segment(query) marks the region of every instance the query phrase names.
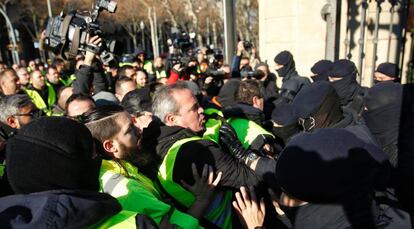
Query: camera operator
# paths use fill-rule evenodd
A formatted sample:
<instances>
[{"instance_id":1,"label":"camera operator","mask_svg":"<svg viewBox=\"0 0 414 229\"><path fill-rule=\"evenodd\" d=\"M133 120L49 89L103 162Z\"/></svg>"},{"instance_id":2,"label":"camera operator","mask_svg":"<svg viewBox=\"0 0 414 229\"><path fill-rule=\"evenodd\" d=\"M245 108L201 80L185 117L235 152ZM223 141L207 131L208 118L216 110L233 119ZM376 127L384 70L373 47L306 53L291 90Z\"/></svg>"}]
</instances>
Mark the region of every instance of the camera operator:
<instances>
[{"instance_id":1,"label":"camera operator","mask_svg":"<svg viewBox=\"0 0 414 229\"><path fill-rule=\"evenodd\" d=\"M251 70L250 61L248 57L244 57L243 54L246 51L251 48L251 43L246 41L239 41L237 45L237 49L236 54L237 55L233 56L231 67L231 78L241 78L241 71L246 70L246 69Z\"/></svg>"},{"instance_id":2,"label":"camera operator","mask_svg":"<svg viewBox=\"0 0 414 229\"><path fill-rule=\"evenodd\" d=\"M264 112L266 119L270 119L271 115L271 111L272 112L274 108L273 101L274 101L279 98L278 89L276 83L276 76L272 73L269 70L269 66L266 64L268 63L260 62L255 66L254 76L259 76L258 78L256 77L256 79L260 81L262 84L264 91L264 102L265 104L263 113Z\"/></svg>"},{"instance_id":3,"label":"camera operator","mask_svg":"<svg viewBox=\"0 0 414 229\"><path fill-rule=\"evenodd\" d=\"M190 58L186 64L186 57L182 58L180 58L180 61L172 63L173 65L172 69L170 71L170 75L167 81L167 84L173 84L177 82L179 80L185 80L198 81L199 77L199 75L197 71L197 60L194 58Z\"/></svg>"},{"instance_id":4,"label":"camera operator","mask_svg":"<svg viewBox=\"0 0 414 229\"><path fill-rule=\"evenodd\" d=\"M96 61L97 53L93 52L91 49L87 49L85 55L85 59L83 63L80 67L75 73L76 79L73 84L74 92L76 94L80 93L91 94L96 94L107 89L107 83L102 64ZM87 39L87 44L96 46L101 47L103 39L98 36L94 36Z\"/></svg>"}]
</instances>

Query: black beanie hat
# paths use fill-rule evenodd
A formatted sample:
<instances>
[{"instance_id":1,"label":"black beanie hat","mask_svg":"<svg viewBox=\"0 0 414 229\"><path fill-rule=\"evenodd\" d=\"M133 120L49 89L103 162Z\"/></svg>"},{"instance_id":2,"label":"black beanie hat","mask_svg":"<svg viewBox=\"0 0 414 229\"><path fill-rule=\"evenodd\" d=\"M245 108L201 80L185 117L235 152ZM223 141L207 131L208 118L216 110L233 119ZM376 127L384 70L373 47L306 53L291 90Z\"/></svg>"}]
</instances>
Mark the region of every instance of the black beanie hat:
<instances>
[{"instance_id":1,"label":"black beanie hat","mask_svg":"<svg viewBox=\"0 0 414 229\"><path fill-rule=\"evenodd\" d=\"M322 74L330 70L331 70L332 66L333 66L333 62L329 60L320 60L314 64L311 68L312 73L317 74Z\"/></svg>"},{"instance_id":2,"label":"black beanie hat","mask_svg":"<svg viewBox=\"0 0 414 229\"><path fill-rule=\"evenodd\" d=\"M332 68L333 64L333 62L329 60L321 60L317 62L311 67L311 72L316 75L311 78L315 81L327 81L328 79L328 75Z\"/></svg>"},{"instance_id":3,"label":"black beanie hat","mask_svg":"<svg viewBox=\"0 0 414 229\"><path fill-rule=\"evenodd\" d=\"M306 118L315 113L324 101L327 96L335 92L335 90L328 81L318 81L314 83L306 86L302 88L296 96L292 104L293 110L296 117L301 118Z\"/></svg>"},{"instance_id":4,"label":"black beanie hat","mask_svg":"<svg viewBox=\"0 0 414 229\"><path fill-rule=\"evenodd\" d=\"M285 65L289 63L292 59L293 61L293 56L290 52L285 50L286 51L283 51L276 55L274 59L274 62L281 65Z\"/></svg>"},{"instance_id":5,"label":"black beanie hat","mask_svg":"<svg viewBox=\"0 0 414 229\"><path fill-rule=\"evenodd\" d=\"M383 63L378 66L375 72L378 72L383 73L383 74L393 78L399 78L399 69L397 65L392 63L386 62L387 63Z\"/></svg>"},{"instance_id":6,"label":"black beanie hat","mask_svg":"<svg viewBox=\"0 0 414 229\"><path fill-rule=\"evenodd\" d=\"M237 103L235 100L236 94L240 84L240 80L238 79L230 79L228 82L223 85L217 97L218 102L221 104L223 108L236 105Z\"/></svg>"},{"instance_id":7,"label":"black beanie hat","mask_svg":"<svg viewBox=\"0 0 414 229\"><path fill-rule=\"evenodd\" d=\"M357 75L355 74L351 74L357 71L355 64L351 61L346 59L340 59L342 60L338 60L333 63L332 68L329 74L329 76L341 78L351 76Z\"/></svg>"},{"instance_id":8,"label":"black beanie hat","mask_svg":"<svg viewBox=\"0 0 414 229\"><path fill-rule=\"evenodd\" d=\"M6 166L8 178L13 191L19 194L23 194L58 189L71 189L99 191L99 182L98 178L101 160L95 156L93 145L93 139L88 129L83 125L73 120L62 117L44 117L35 120L23 127L17 135L8 141L7 147Z\"/></svg>"},{"instance_id":9,"label":"black beanie hat","mask_svg":"<svg viewBox=\"0 0 414 229\"><path fill-rule=\"evenodd\" d=\"M394 106L397 108L401 108L402 92L402 88L401 84L389 81L378 84L375 85L368 90L368 92L364 98L364 105L367 107L368 111L376 110L376 109L385 107ZM400 117L396 112L397 117Z\"/></svg>"},{"instance_id":10,"label":"black beanie hat","mask_svg":"<svg viewBox=\"0 0 414 229\"><path fill-rule=\"evenodd\" d=\"M271 118L274 122L280 125L284 126L295 123L297 122L297 118L294 113L293 110L292 104L284 103L280 103L282 104L275 105L275 109L272 111Z\"/></svg>"},{"instance_id":11,"label":"black beanie hat","mask_svg":"<svg viewBox=\"0 0 414 229\"><path fill-rule=\"evenodd\" d=\"M347 130L343 129L328 128L326 129L319 129L311 133L303 133L298 135L291 139L279 156L276 167L276 179L284 192L291 196L304 201L316 203L339 203L352 197L355 193L362 194L367 194L371 191L376 180L384 173L380 173L382 165L387 163L387 157L380 148L372 144L366 143Z\"/></svg>"}]
</instances>

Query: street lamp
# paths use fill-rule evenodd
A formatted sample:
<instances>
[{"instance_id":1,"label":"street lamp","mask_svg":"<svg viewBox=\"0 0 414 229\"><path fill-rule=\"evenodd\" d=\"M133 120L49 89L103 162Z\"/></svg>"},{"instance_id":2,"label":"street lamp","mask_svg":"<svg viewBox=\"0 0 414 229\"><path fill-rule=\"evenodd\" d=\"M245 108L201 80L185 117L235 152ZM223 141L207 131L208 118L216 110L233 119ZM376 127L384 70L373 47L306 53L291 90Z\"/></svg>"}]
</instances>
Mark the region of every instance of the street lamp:
<instances>
[{"instance_id":1,"label":"street lamp","mask_svg":"<svg viewBox=\"0 0 414 229\"><path fill-rule=\"evenodd\" d=\"M15 64L19 64L19 55L17 49L17 45L15 33L13 26L6 12L6 6L3 4L0 5L3 7L0 7L0 12L3 16L5 18L7 29L8 29L9 37L10 40L13 45L11 52L12 54L13 63Z\"/></svg>"},{"instance_id":2,"label":"street lamp","mask_svg":"<svg viewBox=\"0 0 414 229\"><path fill-rule=\"evenodd\" d=\"M145 40L144 31L145 25L143 21L140 21L141 37L141 47L144 51L145 49Z\"/></svg>"}]
</instances>

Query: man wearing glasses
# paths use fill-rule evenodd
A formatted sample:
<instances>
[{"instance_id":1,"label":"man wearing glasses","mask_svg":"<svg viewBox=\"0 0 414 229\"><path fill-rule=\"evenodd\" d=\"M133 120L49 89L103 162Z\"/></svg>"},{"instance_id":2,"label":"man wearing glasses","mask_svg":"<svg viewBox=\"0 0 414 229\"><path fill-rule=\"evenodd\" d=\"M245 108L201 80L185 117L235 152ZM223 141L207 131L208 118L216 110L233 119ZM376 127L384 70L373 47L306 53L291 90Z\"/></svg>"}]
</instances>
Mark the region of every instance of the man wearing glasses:
<instances>
[{"instance_id":1,"label":"man wearing glasses","mask_svg":"<svg viewBox=\"0 0 414 229\"><path fill-rule=\"evenodd\" d=\"M16 95L6 96L0 100L0 197L6 195L13 194L12 193L5 175L5 167L4 163L5 159L5 150L8 139L17 133L17 131L30 122L41 115L41 113L35 106L29 97L25 94L14 94Z\"/></svg>"}]
</instances>

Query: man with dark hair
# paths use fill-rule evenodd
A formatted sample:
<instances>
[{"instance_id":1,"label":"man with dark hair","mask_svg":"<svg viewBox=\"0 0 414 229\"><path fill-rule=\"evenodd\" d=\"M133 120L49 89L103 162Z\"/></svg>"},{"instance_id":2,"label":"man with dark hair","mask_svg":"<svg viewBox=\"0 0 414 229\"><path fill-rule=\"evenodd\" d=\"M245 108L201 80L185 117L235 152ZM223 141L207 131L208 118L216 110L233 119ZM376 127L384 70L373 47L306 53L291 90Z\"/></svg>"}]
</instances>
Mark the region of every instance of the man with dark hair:
<instances>
[{"instance_id":1,"label":"man with dark hair","mask_svg":"<svg viewBox=\"0 0 414 229\"><path fill-rule=\"evenodd\" d=\"M206 206L201 201L206 201L205 196L201 195L197 197L198 201L188 210L188 215L163 202L159 191L152 180L142 174L143 168L141 168L158 161L153 152L148 152L140 150L141 137L140 132L134 125L129 114L120 106L116 105L98 107L85 114L85 124L99 143L97 147L103 158L100 174L101 191L109 194L118 199L119 202L124 210L145 214L154 220L158 225L163 219L168 218L169 223L177 225L182 228L198 228L199 223L197 218L201 217L201 214Z\"/></svg>"},{"instance_id":2,"label":"man with dark hair","mask_svg":"<svg viewBox=\"0 0 414 229\"><path fill-rule=\"evenodd\" d=\"M268 154L273 155L275 154L273 145L274 141L274 135L268 131L263 127L265 124L265 118L263 113L264 105L264 92L262 84L256 80L247 80L245 81L241 81L236 93L236 99L237 105L235 106L225 108L223 111L224 116L228 122L235 130L240 140L246 149L248 148L260 152L263 156Z\"/></svg>"},{"instance_id":3,"label":"man with dark hair","mask_svg":"<svg viewBox=\"0 0 414 229\"><path fill-rule=\"evenodd\" d=\"M119 101L122 101L124 96L129 92L136 89L137 87L135 81L134 81L130 78L125 76L121 76L116 82L115 87L115 95Z\"/></svg>"},{"instance_id":4,"label":"man with dark hair","mask_svg":"<svg viewBox=\"0 0 414 229\"><path fill-rule=\"evenodd\" d=\"M26 68L22 67L20 67L16 72L19 79L19 83L21 87L25 88L29 85L30 81L30 75L27 70Z\"/></svg>"},{"instance_id":5,"label":"man with dark hair","mask_svg":"<svg viewBox=\"0 0 414 229\"><path fill-rule=\"evenodd\" d=\"M138 88L143 88L147 86L148 84L148 76L146 72L142 70L138 70L136 73L136 84Z\"/></svg>"},{"instance_id":6,"label":"man with dark hair","mask_svg":"<svg viewBox=\"0 0 414 229\"><path fill-rule=\"evenodd\" d=\"M34 70L31 74L31 80L32 84L27 88L26 87L25 91L29 96L38 109L44 111L47 115L51 115L53 106L56 102L56 96L55 89L50 84L46 84L45 81L44 77L40 71L38 70Z\"/></svg>"},{"instance_id":7,"label":"man with dark hair","mask_svg":"<svg viewBox=\"0 0 414 229\"><path fill-rule=\"evenodd\" d=\"M20 86L19 79L16 73L13 69L7 69L0 73L0 94L4 96L5 95L12 95L18 93L19 89L20 91Z\"/></svg>"},{"instance_id":8,"label":"man with dark hair","mask_svg":"<svg viewBox=\"0 0 414 229\"><path fill-rule=\"evenodd\" d=\"M151 99L150 92L148 88L142 88L140 89L136 89L127 93L121 102L121 104L131 116L133 119L134 123L141 131L148 126L153 119L152 111L151 106L152 104Z\"/></svg>"},{"instance_id":9,"label":"man with dark hair","mask_svg":"<svg viewBox=\"0 0 414 229\"><path fill-rule=\"evenodd\" d=\"M122 210L117 200L105 193L99 193L99 170L102 160L95 154L92 135L85 126L72 120L61 117L45 117L34 121L21 129L18 135L12 138L7 145L7 172L11 187L16 194L0 198L0 223L3 227L18 228L48 228L52 227L61 228L87 228L101 226L105 228L116 226L123 228L137 228L136 213L124 212L116 214Z\"/></svg>"},{"instance_id":10,"label":"man with dark hair","mask_svg":"<svg viewBox=\"0 0 414 229\"><path fill-rule=\"evenodd\" d=\"M267 63L261 62L259 62L254 68L257 73L262 77L258 78L263 85L264 89L264 98L266 103L270 103L277 99L279 97L278 93L278 89L276 83L276 78L275 74L274 74L269 71L269 67Z\"/></svg>"},{"instance_id":11,"label":"man with dark hair","mask_svg":"<svg viewBox=\"0 0 414 229\"><path fill-rule=\"evenodd\" d=\"M134 81L136 80L136 70L133 66L129 65L124 65L118 69L118 77L121 78L122 76L130 78Z\"/></svg>"},{"instance_id":12,"label":"man with dark hair","mask_svg":"<svg viewBox=\"0 0 414 229\"><path fill-rule=\"evenodd\" d=\"M266 126L263 111L264 101L263 96L264 92L262 84L257 80L244 80L246 81L241 81L236 93L236 99L237 105L224 108L223 113L224 117L227 121L234 129L238 138L242 144L244 149L252 151L252 152L245 160L247 165L250 165L254 157L258 161L258 163L254 170L256 174L264 179L266 183L276 188L274 176L271 175L274 171L276 161L267 157L277 157L277 154L281 151L282 147L276 143L275 138L272 133L265 129L264 126Z\"/></svg>"},{"instance_id":13,"label":"man with dark hair","mask_svg":"<svg viewBox=\"0 0 414 229\"><path fill-rule=\"evenodd\" d=\"M59 74L56 68L52 67L49 67L47 71L46 78L46 85L50 87L51 85L54 90L55 94L57 94L57 93L62 86L64 86L64 85L61 81L60 75Z\"/></svg>"},{"instance_id":14,"label":"man with dark hair","mask_svg":"<svg viewBox=\"0 0 414 229\"><path fill-rule=\"evenodd\" d=\"M95 108L96 104L92 97L88 95L80 93L81 94L72 94L67 100L65 106L66 116L73 119L74 118L87 112Z\"/></svg>"}]
</instances>

